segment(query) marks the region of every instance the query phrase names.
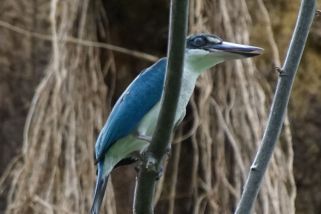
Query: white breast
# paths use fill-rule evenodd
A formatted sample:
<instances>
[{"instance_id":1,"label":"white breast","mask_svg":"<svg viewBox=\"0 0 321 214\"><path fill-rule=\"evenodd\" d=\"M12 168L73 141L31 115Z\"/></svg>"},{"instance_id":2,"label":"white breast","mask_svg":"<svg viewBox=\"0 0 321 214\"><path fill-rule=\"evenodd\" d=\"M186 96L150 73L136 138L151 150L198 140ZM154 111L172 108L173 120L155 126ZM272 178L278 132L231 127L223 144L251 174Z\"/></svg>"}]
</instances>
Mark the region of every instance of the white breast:
<instances>
[{"instance_id":1,"label":"white breast","mask_svg":"<svg viewBox=\"0 0 321 214\"><path fill-rule=\"evenodd\" d=\"M182 81L182 85L179 98L177 109L175 116L175 123L185 114L186 108L195 87L196 82L198 75L198 74L185 69L183 73ZM161 101L159 101L144 117L140 123L137 129L138 133L141 135L149 136L151 137L155 131L156 125L160 110L160 105Z\"/></svg>"}]
</instances>

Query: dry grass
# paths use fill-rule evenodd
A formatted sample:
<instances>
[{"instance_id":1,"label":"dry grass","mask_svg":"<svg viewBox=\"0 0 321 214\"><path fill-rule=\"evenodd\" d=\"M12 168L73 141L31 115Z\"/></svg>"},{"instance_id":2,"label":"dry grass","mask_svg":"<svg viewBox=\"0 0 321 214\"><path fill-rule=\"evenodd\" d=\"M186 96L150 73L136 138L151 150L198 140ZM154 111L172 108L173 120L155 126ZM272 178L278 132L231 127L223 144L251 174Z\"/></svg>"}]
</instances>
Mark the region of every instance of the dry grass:
<instances>
[{"instance_id":1,"label":"dry grass","mask_svg":"<svg viewBox=\"0 0 321 214\"><path fill-rule=\"evenodd\" d=\"M113 58L111 54L108 62L102 65L100 61L100 50L93 47L85 47L81 45L64 43L63 38L72 36L93 41L97 40L97 24L95 20L97 14L93 13L97 6L87 0L81 1L64 1L52 0L49 7L52 38L52 59L44 77L36 91L30 108L25 127L24 136L23 161L16 165L12 173L13 178L10 192L8 196L8 202L7 213L87 213L92 194L95 175L95 168L93 160L93 143L98 132L104 121L106 100L107 96L111 96L113 88L105 88L103 76L109 73L109 77L113 78ZM114 210L115 206L113 200L108 200L109 210Z\"/></svg>"}]
</instances>

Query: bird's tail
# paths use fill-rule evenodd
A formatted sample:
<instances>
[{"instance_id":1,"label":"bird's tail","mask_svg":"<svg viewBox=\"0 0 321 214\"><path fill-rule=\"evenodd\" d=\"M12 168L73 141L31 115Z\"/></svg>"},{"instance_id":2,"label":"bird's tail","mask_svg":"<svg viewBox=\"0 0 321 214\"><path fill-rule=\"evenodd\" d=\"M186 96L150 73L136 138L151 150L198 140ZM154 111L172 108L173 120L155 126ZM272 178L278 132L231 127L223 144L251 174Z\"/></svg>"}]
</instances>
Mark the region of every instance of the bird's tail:
<instances>
[{"instance_id":1,"label":"bird's tail","mask_svg":"<svg viewBox=\"0 0 321 214\"><path fill-rule=\"evenodd\" d=\"M98 176L97 177L95 190L93 202L90 213L93 214L99 214L100 208L104 197L105 191L108 181L109 176L103 176L101 172L98 172Z\"/></svg>"}]
</instances>

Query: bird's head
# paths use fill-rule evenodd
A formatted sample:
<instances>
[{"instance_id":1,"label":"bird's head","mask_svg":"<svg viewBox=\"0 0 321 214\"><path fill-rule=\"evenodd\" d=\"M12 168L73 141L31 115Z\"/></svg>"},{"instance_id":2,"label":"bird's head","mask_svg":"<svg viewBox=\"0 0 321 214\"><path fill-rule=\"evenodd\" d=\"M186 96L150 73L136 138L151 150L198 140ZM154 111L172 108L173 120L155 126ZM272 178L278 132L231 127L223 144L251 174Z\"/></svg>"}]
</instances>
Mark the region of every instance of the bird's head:
<instances>
[{"instance_id":1,"label":"bird's head","mask_svg":"<svg viewBox=\"0 0 321 214\"><path fill-rule=\"evenodd\" d=\"M228 60L245 58L249 57L253 57L259 55L263 52L262 48L251 46L238 44L224 41L216 35L204 34L198 34L196 35L192 35L187 38L186 48L185 55L185 66L190 66L194 71L201 72L212 67L217 64Z\"/></svg>"}]
</instances>

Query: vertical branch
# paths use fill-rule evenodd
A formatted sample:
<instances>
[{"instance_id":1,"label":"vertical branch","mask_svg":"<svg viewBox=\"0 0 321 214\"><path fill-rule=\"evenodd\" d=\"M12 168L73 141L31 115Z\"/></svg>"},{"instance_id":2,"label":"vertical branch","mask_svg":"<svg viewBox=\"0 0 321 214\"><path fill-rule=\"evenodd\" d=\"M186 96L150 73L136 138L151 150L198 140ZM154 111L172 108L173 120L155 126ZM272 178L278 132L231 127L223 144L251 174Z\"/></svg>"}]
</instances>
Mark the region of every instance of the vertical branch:
<instances>
[{"instance_id":1,"label":"vertical branch","mask_svg":"<svg viewBox=\"0 0 321 214\"><path fill-rule=\"evenodd\" d=\"M136 187L134 203L134 213L153 213L153 198L156 180L161 169L162 161L170 142L170 138L173 130L176 110L181 86L181 78L183 70L184 56L187 27L188 7L188 0L172 0L171 4L169 38L168 49L168 58L164 92L163 91L162 104L159 119L157 123L156 129L150 145L147 150L143 155L143 161L138 178L138 181Z\"/></svg>"},{"instance_id":2,"label":"vertical branch","mask_svg":"<svg viewBox=\"0 0 321 214\"><path fill-rule=\"evenodd\" d=\"M284 119L284 117L287 107L293 82L304 48L307 38L309 30L313 20L316 5L315 0L303 0L300 9L295 29L292 37L283 68L281 70L280 76L271 109L267 126L265 130L261 145L257 153L246 182L242 196L236 211L237 214L243 214L250 213L251 208L252 208L261 184L263 176L267 168L268 163L272 155L273 150L280 133Z\"/></svg>"}]
</instances>

